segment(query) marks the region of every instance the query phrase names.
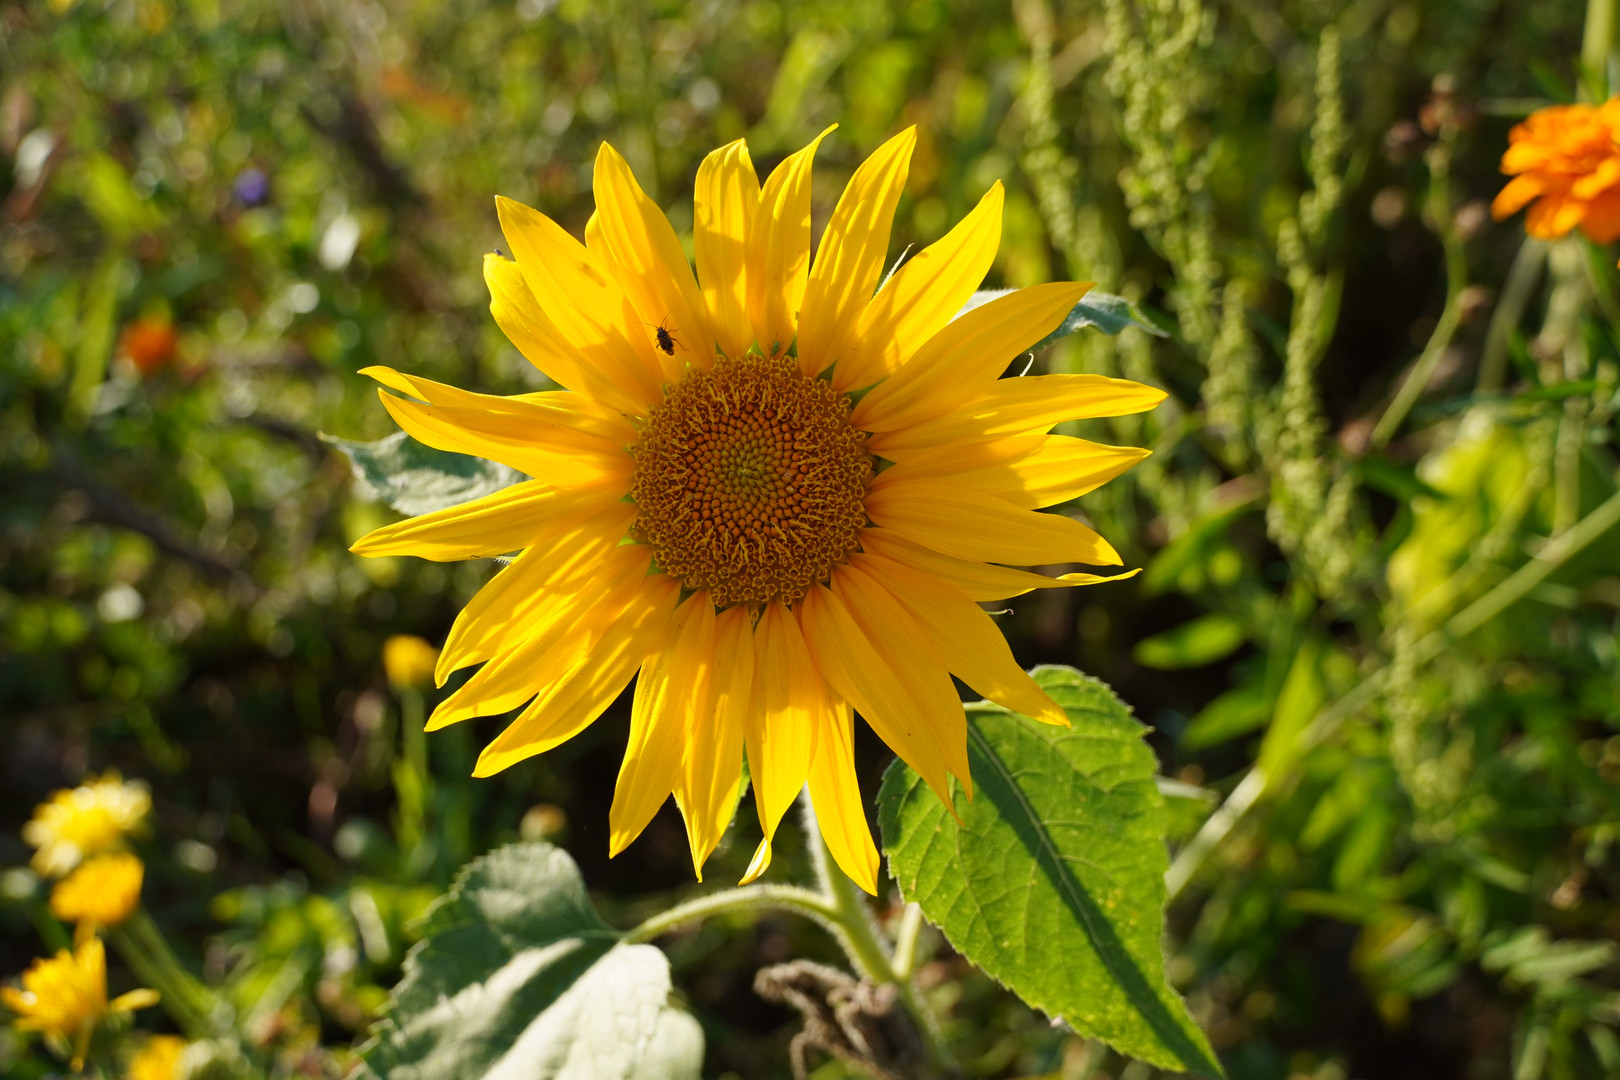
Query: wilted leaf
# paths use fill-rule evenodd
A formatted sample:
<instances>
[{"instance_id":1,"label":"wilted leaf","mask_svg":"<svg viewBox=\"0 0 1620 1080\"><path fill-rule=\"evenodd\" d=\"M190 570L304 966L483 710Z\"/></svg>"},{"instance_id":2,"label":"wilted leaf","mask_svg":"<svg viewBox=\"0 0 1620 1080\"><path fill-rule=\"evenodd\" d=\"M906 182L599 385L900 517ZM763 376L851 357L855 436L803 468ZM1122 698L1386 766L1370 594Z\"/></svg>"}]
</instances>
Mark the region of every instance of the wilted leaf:
<instances>
[{"instance_id":1,"label":"wilted leaf","mask_svg":"<svg viewBox=\"0 0 1620 1080\"><path fill-rule=\"evenodd\" d=\"M354 476L379 498L406 515L415 516L488 495L523 480L525 475L507 466L479 458L434 449L410 438L405 432L398 432L375 442L358 442L322 434L321 439L349 456Z\"/></svg>"},{"instance_id":2,"label":"wilted leaf","mask_svg":"<svg viewBox=\"0 0 1620 1080\"><path fill-rule=\"evenodd\" d=\"M1085 327L1094 327L1111 336L1116 336L1128 327L1134 327L1155 336L1168 337L1166 331L1150 321L1130 302L1122 297L1092 289L1071 310L1056 330L1031 347L1031 351L1038 350ZM1015 290L982 290L973 294L958 313L957 317L973 309Z\"/></svg>"},{"instance_id":3,"label":"wilted leaf","mask_svg":"<svg viewBox=\"0 0 1620 1080\"><path fill-rule=\"evenodd\" d=\"M880 796L880 821L891 872L907 900L916 901L956 949L1031 1004L1094 1039L1155 1065L1220 1077L1220 1065L1165 976L1161 944L1167 863L1165 805L1156 782L1156 761L1141 737L1146 730L1106 686L1068 667L1037 668L1035 678L1067 712L1072 728L1048 727L985 702L969 706L969 757L977 795L959 799L960 824L907 766L897 761L886 773Z\"/></svg>"}]
</instances>

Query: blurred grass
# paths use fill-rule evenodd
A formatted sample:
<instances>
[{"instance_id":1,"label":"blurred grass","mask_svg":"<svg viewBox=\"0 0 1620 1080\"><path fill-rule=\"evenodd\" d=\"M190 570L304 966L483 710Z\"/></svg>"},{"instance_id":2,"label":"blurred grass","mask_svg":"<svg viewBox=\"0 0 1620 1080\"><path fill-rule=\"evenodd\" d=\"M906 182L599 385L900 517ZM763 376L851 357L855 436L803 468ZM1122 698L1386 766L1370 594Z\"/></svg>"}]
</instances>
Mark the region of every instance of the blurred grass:
<instances>
[{"instance_id":1,"label":"blurred grass","mask_svg":"<svg viewBox=\"0 0 1620 1080\"><path fill-rule=\"evenodd\" d=\"M701 155L746 134L761 174L833 121L814 176L818 228L856 163L902 124L919 125L919 147L894 230L896 250L941 236L996 178L1008 183L1004 242L987 288L1093 277L1180 327L1176 340L1081 338L1041 357L1051 369L1117 372L1168 387L1175 400L1150 418L1088 433L1156 448L1148 464L1080 507L1146 575L1129 583L1022 599L1004 622L1021 661L1071 662L1106 679L1156 727L1166 772L1226 793L1257 754L1298 767L1216 854L1177 910L1175 976L1237 1077L1580 1076L1613 1069L1614 965L1543 977L1522 967L1541 939L1615 936L1620 572L1607 541L1438 661L1412 662L1404 608L1494 538L1454 600L1476 598L1553 530L1555 493L1515 494L1548 469L1570 382L1583 386L1581 511L1613 489L1615 326L1590 304L1558 342L1580 341L1587 370L1568 374L1532 325L1509 336L1510 402L1487 414L1470 378L1521 231L1480 217L1513 115L1573 84L1581 14L1574 6L1466 0L1245 3L943 2L368 4L116 0L0 9L0 474L0 865L27 862L15 829L50 789L111 764L157 791L147 899L199 969L231 982L292 1075L330 1074L371 1017L409 939L403 925L461 861L525 830L557 829L612 917L635 918L691 887L680 825L667 811L624 857L606 861L605 814L625 732L618 712L565 747L488 782L466 778L492 720L431 736L424 836L399 828L400 703L387 689L379 653L394 632L439 639L490 567L352 558L346 544L390 515L354 493L345 465L316 433L376 439L392 429L357 369L377 362L479 390L516 393L542 384L488 318L479 257L500 243L492 196L511 195L582 231L598 142L616 145L684 236ZM708 926L671 944L678 980L710 1032L710 1073L784 1076L790 1017L750 994L753 968L794 954L831 955L815 931L768 920L739 934ZM923 969L976 1076L1082 1076L1099 1059L948 956ZM1433 330L1447 295L1443 235L1464 252L1472 293L1402 436L1369 450L1369 432ZM1393 685L1323 747L1296 752L1285 736L1387 659ZM0 973L20 970L37 951L38 887L12 874L0 916ZM1319 44L1329 26L1342 44L1342 123L1324 133ZM0 1072L40 1076L45 1064L0 1038ZM741 875L753 840L730 838L714 873ZM1433 215L1435 147L1444 146L1447 214ZM871 739L860 749L869 794L885 756Z\"/></svg>"}]
</instances>

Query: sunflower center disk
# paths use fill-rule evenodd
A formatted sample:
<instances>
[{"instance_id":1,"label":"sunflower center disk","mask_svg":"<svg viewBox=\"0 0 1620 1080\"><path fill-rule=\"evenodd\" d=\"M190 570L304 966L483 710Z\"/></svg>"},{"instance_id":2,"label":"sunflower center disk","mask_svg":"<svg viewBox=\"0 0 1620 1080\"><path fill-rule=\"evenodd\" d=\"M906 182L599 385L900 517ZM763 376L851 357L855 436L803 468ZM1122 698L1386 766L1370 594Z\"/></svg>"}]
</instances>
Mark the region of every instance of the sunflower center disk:
<instances>
[{"instance_id":1,"label":"sunflower center disk","mask_svg":"<svg viewBox=\"0 0 1620 1080\"><path fill-rule=\"evenodd\" d=\"M849 557L866 522L863 500L872 465L861 434L849 425L850 401L825 382L804 377L792 359L754 357L720 358L709 373L691 369L653 410L635 448L636 469L631 492L639 512L631 535L650 546L660 567L690 590L708 589L716 606L797 601Z\"/></svg>"}]
</instances>

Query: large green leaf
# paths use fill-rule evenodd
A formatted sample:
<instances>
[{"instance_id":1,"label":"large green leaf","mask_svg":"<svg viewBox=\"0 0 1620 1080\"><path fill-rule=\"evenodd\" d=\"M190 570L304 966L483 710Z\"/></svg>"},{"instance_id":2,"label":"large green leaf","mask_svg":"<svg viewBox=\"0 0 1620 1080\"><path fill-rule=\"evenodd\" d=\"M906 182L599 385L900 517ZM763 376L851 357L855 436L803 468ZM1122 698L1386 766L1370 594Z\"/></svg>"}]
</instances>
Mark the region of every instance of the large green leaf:
<instances>
[{"instance_id":1,"label":"large green leaf","mask_svg":"<svg viewBox=\"0 0 1620 1080\"><path fill-rule=\"evenodd\" d=\"M880 795L880 823L891 872L907 900L916 901L956 949L1031 1004L1076 1030L1154 1065L1220 1077L1221 1070L1205 1038L1165 979L1162 953L1166 817L1153 754L1141 738L1145 729L1105 685L1068 667L1042 667L1032 673L1072 721L1070 729L1043 725L989 703L967 705L970 767L977 791L971 801L959 797L958 822L912 771L898 761L886 773Z\"/></svg>"},{"instance_id":2,"label":"large green leaf","mask_svg":"<svg viewBox=\"0 0 1620 1080\"><path fill-rule=\"evenodd\" d=\"M653 945L625 945L590 905L579 871L566 852L541 842L506 846L465 866L451 889L422 919L423 941L411 951L385 1018L361 1054L372 1075L402 1080L696 1080L703 1060L703 1037L694 1020L668 1003L671 986L667 958Z\"/></svg>"},{"instance_id":3,"label":"large green leaf","mask_svg":"<svg viewBox=\"0 0 1620 1080\"><path fill-rule=\"evenodd\" d=\"M479 458L435 449L410 438L405 432L399 432L373 442L359 442L326 435L320 437L349 457L354 476L393 508L411 517L488 495L524 479L523 474L507 466Z\"/></svg>"},{"instance_id":4,"label":"large green leaf","mask_svg":"<svg viewBox=\"0 0 1620 1080\"><path fill-rule=\"evenodd\" d=\"M1149 320L1129 301L1122 297L1092 289L1071 310L1059 327L1033 346L1030 351L1038 350L1085 327L1092 327L1115 337L1129 326L1156 336L1165 337L1167 332ZM958 313L957 317L975 308L1009 293L1014 290L981 290L973 294Z\"/></svg>"}]
</instances>

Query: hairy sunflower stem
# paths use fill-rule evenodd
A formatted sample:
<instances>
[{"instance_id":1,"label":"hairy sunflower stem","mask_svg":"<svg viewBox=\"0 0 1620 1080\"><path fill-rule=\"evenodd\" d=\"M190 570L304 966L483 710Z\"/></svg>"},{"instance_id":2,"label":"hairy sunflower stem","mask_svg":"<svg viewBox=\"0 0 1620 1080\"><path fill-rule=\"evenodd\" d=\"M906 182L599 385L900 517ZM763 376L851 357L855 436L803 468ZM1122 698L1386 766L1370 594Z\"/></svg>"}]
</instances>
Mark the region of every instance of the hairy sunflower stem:
<instances>
[{"instance_id":1,"label":"hairy sunflower stem","mask_svg":"<svg viewBox=\"0 0 1620 1080\"><path fill-rule=\"evenodd\" d=\"M917 950L923 919L920 906L914 902L909 902L905 907L897 934L892 966L898 976L909 979L915 970L917 959Z\"/></svg>"},{"instance_id":2,"label":"hairy sunflower stem","mask_svg":"<svg viewBox=\"0 0 1620 1080\"><path fill-rule=\"evenodd\" d=\"M947 1070L955 1070L955 1059L945 1039L937 1017L918 992L909 972L898 969L893 948L882 936L858 888L833 860L822 837L811 800L807 796L801 798L804 826L813 856L816 872L824 894L835 906L834 933L857 973L875 983L894 985L924 1044L932 1065Z\"/></svg>"},{"instance_id":3,"label":"hairy sunflower stem","mask_svg":"<svg viewBox=\"0 0 1620 1080\"><path fill-rule=\"evenodd\" d=\"M623 940L629 943L645 943L689 923L736 912L775 910L787 911L811 918L834 930L840 913L829 898L818 892L796 886L752 885L706 895L676 905L649 918L625 934Z\"/></svg>"}]
</instances>

